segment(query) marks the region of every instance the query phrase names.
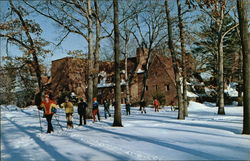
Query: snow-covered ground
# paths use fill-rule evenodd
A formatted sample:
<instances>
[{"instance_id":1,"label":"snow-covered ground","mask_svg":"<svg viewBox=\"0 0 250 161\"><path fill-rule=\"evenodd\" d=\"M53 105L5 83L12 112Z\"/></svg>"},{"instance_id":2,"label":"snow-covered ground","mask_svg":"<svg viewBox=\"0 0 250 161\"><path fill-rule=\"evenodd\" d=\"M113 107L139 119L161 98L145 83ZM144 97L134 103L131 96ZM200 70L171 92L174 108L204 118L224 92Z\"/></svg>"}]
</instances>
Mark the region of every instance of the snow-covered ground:
<instances>
[{"instance_id":1,"label":"snow-covered ground","mask_svg":"<svg viewBox=\"0 0 250 161\"><path fill-rule=\"evenodd\" d=\"M222 116L217 115L217 108L212 104L207 103L202 104L191 102L189 108L189 117L184 120L177 120L177 111L171 111L170 107L166 107L157 113L151 108L147 108L147 114L141 114L137 108L132 108L132 113L129 117L125 115L124 106L122 112L122 122L124 127L112 127L113 117L106 119L102 118L101 122L92 123L92 120L88 120L87 126L76 126L79 122L77 113L74 114L75 129L66 129L65 113L62 109L58 109L59 123L64 127L61 129L56 119L53 119L54 133L50 134L46 134L46 120L42 118L42 134L40 130L38 110L34 107L23 109L13 106L5 106L1 105L1 160L6 161L51 160L58 160L62 161L69 160L163 160L250 160L250 136L245 135L241 135L242 127L242 107L230 106L225 107L226 115ZM101 113L103 117L103 108L101 107Z\"/></svg>"}]
</instances>

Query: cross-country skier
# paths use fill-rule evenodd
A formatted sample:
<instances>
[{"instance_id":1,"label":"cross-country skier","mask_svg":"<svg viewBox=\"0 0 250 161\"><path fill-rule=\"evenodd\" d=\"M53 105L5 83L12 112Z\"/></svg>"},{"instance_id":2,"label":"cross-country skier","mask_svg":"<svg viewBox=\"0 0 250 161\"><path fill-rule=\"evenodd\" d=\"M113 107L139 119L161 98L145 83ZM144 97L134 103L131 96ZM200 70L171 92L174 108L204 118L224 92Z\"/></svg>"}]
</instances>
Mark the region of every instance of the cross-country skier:
<instances>
[{"instance_id":1,"label":"cross-country skier","mask_svg":"<svg viewBox=\"0 0 250 161\"><path fill-rule=\"evenodd\" d=\"M155 112L159 112L159 108L160 104L158 100L156 99L154 99L153 103L155 110Z\"/></svg>"},{"instance_id":2,"label":"cross-country skier","mask_svg":"<svg viewBox=\"0 0 250 161\"><path fill-rule=\"evenodd\" d=\"M73 128L73 120L72 122L74 109L73 106L74 105L70 102L68 97L65 97L65 102L60 105L62 106L60 107L65 108L66 117L67 123L67 128Z\"/></svg>"},{"instance_id":3,"label":"cross-country skier","mask_svg":"<svg viewBox=\"0 0 250 161\"><path fill-rule=\"evenodd\" d=\"M53 111L52 108L57 108L57 106L54 101L53 101L49 99L49 95L45 95L45 98L43 102L42 100L40 107L42 107L44 111L44 115L48 123L48 126L47 133L49 133L53 132L53 127L51 121L54 113L51 111Z\"/></svg>"},{"instance_id":4,"label":"cross-country skier","mask_svg":"<svg viewBox=\"0 0 250 161\"><path fill-rule=\"evenodd\" d=\"M82 126L82 118L84 121L84 125L86 125L86 113L87 103L82 99L84 98L80 98L80 100L78 104L78 112L80 119L79 127L81 124Z\"/></svg>"},{"instance_id":5,"label":"cross-country skier","mask_svg":"<svg viewBox=\"0 0 250 161\"><path fill-rule=\"evenodd\" d=\"M96 117L95 116L97 115L99 122L100 120L99 107L99 105L96 98L94 96L93 101L93 107L92 112L93 118L93 122L96 122Z\"/></svg>"},{"instance_id":6,"label":"cross-country skier","mask_svg":"<svg viewBox=\"0 0 250 161\"><path fill-rule=\"evenodd\" d=\"M107 118L107 114L110 118L111 116L109 109L110 104L109 101L105 100L104 103L104 114L106 120Z\"/></svg>"}]
</instances>

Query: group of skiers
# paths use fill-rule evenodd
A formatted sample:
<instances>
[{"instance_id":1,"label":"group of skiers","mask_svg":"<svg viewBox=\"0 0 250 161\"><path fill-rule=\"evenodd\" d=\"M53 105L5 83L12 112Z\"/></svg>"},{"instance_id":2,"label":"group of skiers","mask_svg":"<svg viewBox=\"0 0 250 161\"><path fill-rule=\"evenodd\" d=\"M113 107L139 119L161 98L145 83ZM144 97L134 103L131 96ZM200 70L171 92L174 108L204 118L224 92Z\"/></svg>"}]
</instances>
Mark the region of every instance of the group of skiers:
<instances>
[{"instance_id":1,"label":"group of skiers","mask_svg":"<svg viewBox=\"0 0 250 161\"><path fill-rule=\"evenodd\" d=\"M44 99L41 103L39 110L43 110L44 112L44 116L46 119L48 124L47 133L49 133L53 132L53 127L51 121L53 116L56 112L56 110L58 107L56 103L56 102L51 99L50 99L49 95L45 95ZM74 112L73 103L71 102L70 101L68 97L65 97L65 102L61 103L59 107L65 109L66 118L67 122L67 128L73 128L73 120L72 122ZM86 102L81 98L79 98L79 101L77 105L78 106L77 111L79 115L79 126L82 125L82 120L84 121L84 125L86 125L87 113L87 108L88 106ZM92 112L93 122L96 122L96 114L98 119L100 122L99 104L96 98L93 98ZM111 114L109 110L110 104L109 100L104 100L104 116L107 120L107 116L111 118ZM143 99L140 103L140 105L141 113L145 113L146 115L146 104L144 100ZM127 100L125 105L126 109L126 115L130 115L130 111L131 103ZM159 112L159 107L160 103L156 98L153 103L155 108L155 112ZM111 105L115 106L115 102Z\"/></svg>"}]
</instances>

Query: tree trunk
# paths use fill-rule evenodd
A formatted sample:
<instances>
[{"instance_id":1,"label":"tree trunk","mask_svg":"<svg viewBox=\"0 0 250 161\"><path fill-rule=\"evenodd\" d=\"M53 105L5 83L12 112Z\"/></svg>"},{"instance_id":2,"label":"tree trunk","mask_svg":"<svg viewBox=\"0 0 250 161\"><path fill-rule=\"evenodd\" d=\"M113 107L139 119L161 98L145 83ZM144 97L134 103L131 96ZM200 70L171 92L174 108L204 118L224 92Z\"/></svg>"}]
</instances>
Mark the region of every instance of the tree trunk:
<instances>
[{"instance_id":1,"label":"tree trunk","mask_svg":"<svg viewBox=\"0 0 250 161\"><path fill-rule=\"evenodd\" d=\"M96 97L97 97L98 93L98 87L97 89L98 81L99 64L100 47L100 29L101 29L99 17L99 8L97 0L94 0L95 7L96 23L96 42L94 56L94 65L95 71L94 75L93 90L93 96Z\"/></svg>"},{"instance_id":2,"label":"tree trunk","mask_svg":"<svg viewBox=\"0 0 250 161\"><path fill-rule=\"evenodd\" d=\"M150 46L149 48L146 62L146 66L144 70L143 85L143 87L141 95L140 102L144 99L144 97L146 89L146 84L148 77L148 72L151 60L152 52L152 50ZM144 49L143 47L143 52L145 52Z\"/></svg>"},{"instance_id":3,"label":"tree trunk","mask_svg":"<svg viewBox=\"0 0 250 161\"><path fill-rule=\"evenodd\" d=\"M223 43L222 41L224 40L220 40L218 44L218 66L219 68L218 73L219 71L218 85L219 89L218 94L219 95L218 114L225 115L224 106L224 78L223 73L224 75L223 65L224 61L223 63Z\"/></svg>"},{"instance_id":4,"label":"tree trunk","mask_svg":"<svg viewBox=\"0 0 250 161\"><path fill-rule=\"evenodd\" d=\"M88 103L87 116L88 118L92 118L92 106L93 100L92 102L93 96L93 76L94 72L93 59L94 56L93 51L93 32L92 28L93 23L92 18L91 4L91 0L88 0L87 8L87 12L88 16L87 15L88 27L88 60L89 64L88 75L88 88L87 93L88 91L88 97L87 101Z\"/></svg>"},{"instance_id":5,"label":"tree trunk","mask_svg":"<svg viewBox=\"0 0 250 161\"><path fill-rule=\"evenodd\" d=\"M217 43L218 49L218 94L219 98L218 107L218 114L223 115L225 115L224 106L224 70L223 49L223 45L222 28L224 16L224 8L221 4L220 11L220 18L218 18L216 23L218 28L218 45Z\"/></svg>"},{"instance_id":6,"label":"tree trunk","mask_svg":"<svg viewBox=\"0 0 250 161\"><path fill-rule=\"evenodd\" d=\"M172 22L170 16L170 12L168 4L168 0L165 0L165 5L167 21L168 29L168 43L169 49L171 53L172 60L174 68L175 76L176 86L178 101L178 109L179 107L178 114L178 119L185 119L184 111L183 106L183 100L181 90L181 84L179 70L176 58L176 51L175 53L172 37Z\"/></svg>"},{"instance_id":7,"label":"tree trunk","mask_svg":"<svg viewBox=\"0 0 250 161\"><path fill-rule=\"evenodd\" d=\"M125 75L126 89L126 101L129 102L130 102L130 90L129 86L128 71L128 51L127 53L128 45L128 39L129 41L128 36L130 36L126 34L125 47Z\"/></svg>"},{"instance_id":8,"label":"tree trunk","mask_svg":"<svg viewBox=\"0 0 250 161\"><path fill-rule=\"evenodd\" d=\"M242 48L240 52L239 50L239 73L238 80L239 78L238 83L238 106L243 106L243 100L242 91L243 93L242 88L243 88L242 81L243 81L242 78L243 69L242 67L243 59Z\"/></svg>"},{"instance_id":9,"label":"tree trunk","mask_svg":"<svg viewBox=\"0 0 250 161\"><path fill-rule=\"evenodd\" d=\"M182 13L180 0L177 0L178 12L179 26L180 38L181 46L182 62L182 73L183 83L182 81L183 89L183 100L184 112L185 116L188 116L188 106L187 89L187 82L186 84L187 79L186 64L187 66L186 59L186 54L185 43L184 26L182 18Z\"/></svg>"},{"instance_id":10,"label":"tree trunk","mask_svg":"<svg viewBox=\"0 0 250 161\"><path fill-rule=\"evenodd\" d=\"M120 50L119 33L119 23L118 16L119 18L118 4L118 0L113 0L114 16L114 44L115 62L115 106L114 119L113 126L122 127L121 112L121 94L120 77Z\"/></svg>"},{"instance_id":11,"label":"tree trunk","mask_svg":"<svg viewBox=\"0 0 250 161\"><path fill-rule=\"evenodd\" d=\"M238 14L239 15L240 31L241 40L243 57L243 91L244 93L243 98L244 102L243 109L244 107L243 114L243 134L250 134L250 34L248 31L248 16L250 15L247 15L248 8L247 6L249 2L245 0L237 0Z\"/></svg>"}]
</instances>

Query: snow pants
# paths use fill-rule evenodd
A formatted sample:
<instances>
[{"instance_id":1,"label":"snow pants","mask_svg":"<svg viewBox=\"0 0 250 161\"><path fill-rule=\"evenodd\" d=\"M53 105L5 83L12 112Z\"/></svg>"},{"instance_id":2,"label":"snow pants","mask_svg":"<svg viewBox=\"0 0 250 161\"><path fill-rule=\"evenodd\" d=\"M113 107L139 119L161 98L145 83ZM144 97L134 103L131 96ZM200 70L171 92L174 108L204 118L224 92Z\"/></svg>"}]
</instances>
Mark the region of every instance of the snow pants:
<instances>
[{"instance_id":1,"label":"snow pants","mask_svg":"<svg viewBox=\"0 0 250 161\"><path fill-rule=\"evenodd\" d=\"M48 123L47 133L49 133L53 132L53 127L51 122L53 115L54 114L49 114L51 115L45 115L45 117Z\"/></svg>"},{"instance_id":2,"label":"snow pants","mask_svg":"<svg viewBox=\"0 0 250 161\"><path fill-rule=\"evenodd\" d=\"M68 128L73 128L73 120L72 122L73 114L71 113L66 113L67 127Z\"/></svg>"},{"instance_id":3,"label":"snow pants","mask_svg":"<svg viewBox=\"0 0 250 161\"><path fill-rule=\"evenodd\" d=\"M104 109L104 115L106 120L107 116L107 114L110 118L111 116L109 109Z\"/></svg>"},{"instance_id":4,"label":"snow pants","mask_svg":"<svg viewBox=\"0 0 250 161\"><path fill-rule=\"evenodd\" d=\"M84 120L84 125L86 125L86 113L84 114L79 114L80 119L79 117L80 121L79 125L82 125L82 120Z\"/></svg>"},{"instance_id":5,"label":"snow pants","mask_svg":"<svg viewBox=\"0 0 250 161\"><path fill-rule=\"evenodd\" d=\"M155 109L155 112L159 112L159 105L154 105Z\"/></svg>"},{"instance_id":6,"label":"snow pants","mask_svg":"<svg viewBox=\"0 0 250 161\"><path fill-rule=\"evenodd\" d=\"M130 115L130 107L126 107L126 114L129 115Z\"/></svg>"},{"instance_id":7,"label":"snow pants","mask_svg":"<svg viewBox=\"0 0 250 161\"><path fill-rule=\"evenodd\" d=\"M93 109L92 112L93 122L97 121L96 120L96 117L95 116L97 115L99 122L100 120L100 118L99 109Z\"/></svg>"}]
</instances>

